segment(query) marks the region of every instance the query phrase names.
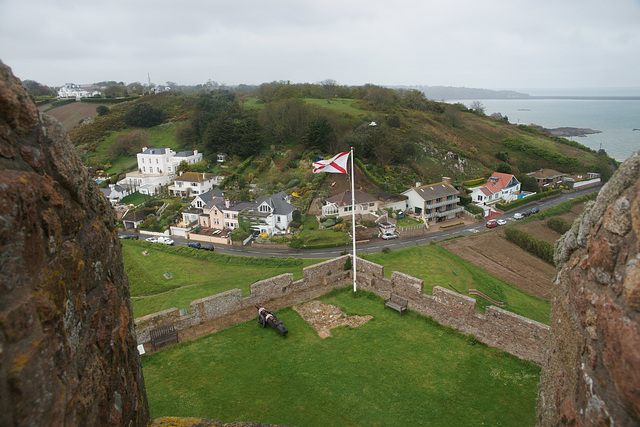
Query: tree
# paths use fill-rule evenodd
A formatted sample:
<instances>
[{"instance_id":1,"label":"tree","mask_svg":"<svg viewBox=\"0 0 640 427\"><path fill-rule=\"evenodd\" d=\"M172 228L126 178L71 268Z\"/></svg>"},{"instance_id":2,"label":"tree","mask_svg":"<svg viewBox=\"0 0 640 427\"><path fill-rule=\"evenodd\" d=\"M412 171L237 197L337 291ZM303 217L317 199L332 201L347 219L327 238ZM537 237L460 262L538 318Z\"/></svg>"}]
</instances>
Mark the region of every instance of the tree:
<instances>
[{"instance_id":1,"label":"tree","mask_svg":"<svg viewBox=\"0 0 640 427\"><path fill-rule=\"evenodd\" d=\"M54 91L49 87L41 84L36 81L32 80L22 80L22 86L26 88L29 93L33 96L50 96L54 95Z\"/></svg>"},{"instance_id":2,"label":"tree","mask_svg":"<svg viewBox=\"0 0 640 427\"><path fill-rule=\"evenodd\" d=\"M309 124L306 139L308 149L309 148L316 148L327 153L331 140L335 139L335 133L331 125L326 118L322 118L313 121Z\"/></svg>"},{"instance_id":3,"label":"tree","mask_svg":"<svg viewBox=\"0 0 640 427\"><path fill-rule=\"evenodd\" d=\"M130 83L127 87L127 89L130 94L134 94L141 95L144 93L144 88L141 83L137 82L133 82L135 83Z\"/></svg>"},{"instance_id":4,"label":"tree","mask_svg":"<svg viewBox=\"0 0 640 427\"><path fill-rule=\"evenodd\" d=\"M112 160L121 156L132 156L139 152L142 147L148 145L149 141L149 133L145 130L135 130L126 134L118 135L107 149L107 153Z\"/></svg>"},{"instance_id":5,"label":"tree","mask_svg":"<svg viewBox=\"0 0 640 427\"><path fill-rule=\"evenodd\" d=\"M128 126L143 127L152 127L161 124L164 119L164 114L162 110L154 107L147 103L138 103L124 115L124 121Z\"/></svg>"},{"instance_id":6,"label":"tree","mask_svg":"<svg viewBox=\"0 0 640 427\"><path fill-rule=\"evenodd\" d=\"M104 105L100 105L96 107L96 112L99 116L103 116L109 113L109 108L106 106Z\"/></svg>"},{"instance_id":7,"label":"tree","mask_svg":"<svg viewBox=\"0 0 640 427\"><path fill-rule=\"evenodd\" d=\"M474 112L481 115L484 115L485 108L481 102L479 101L473 101L470 106L470 109Z\"/></svg>"},{"instance_id":8,"label":"tree","mask_svg":"<svg viewBox=\"0 0 640 427\"><path fill-rule=\"evenodd\" d=\"M499 164L496 169L496 172L508 174L512 174L513 172L513 170L511 166L507 163L502 162L502 163Z\"/></svg>"},{"instance_id":9,"label":"tree","mask_svg":"<svg viewBox=\"0 0 640 427\"><path fill-rule=\"evenodd\" d=\"M461 125L462 117L461 110L457 104L448 104L445 110L445 116L449 121L452 127L458 127Z\"/></svg>"},{"instance_id":10,"label":"tree","mask_svg":"<svg viewBox=\"0 0 640 427\"><path fill-rule=\"evenodd\" d=\"M110 98L124 97L128 95L127 89L128 88L121 84L115 84L108 86L104 91L104 93L105 97Z\"/></svg>"},{"instance_id":11,"label":"tree","mask_svg":"<svg viewBox=\"0 0 640 427\"><path fill-rule=\"evenodd\" d=\"M320 82L321 87L322 86L327 101L329 104L335 95L337 86L337 82L333 79L327 79Z\"/></svg>"}]
</instances>

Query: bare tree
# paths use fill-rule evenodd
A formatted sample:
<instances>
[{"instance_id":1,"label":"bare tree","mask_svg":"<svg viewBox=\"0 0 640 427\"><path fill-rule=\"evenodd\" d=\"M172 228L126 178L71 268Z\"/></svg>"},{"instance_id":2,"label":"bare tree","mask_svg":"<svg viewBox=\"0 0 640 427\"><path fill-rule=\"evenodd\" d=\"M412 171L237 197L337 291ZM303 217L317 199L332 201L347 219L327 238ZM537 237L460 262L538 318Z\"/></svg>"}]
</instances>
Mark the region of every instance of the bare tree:
<instances>
[{"instance_id":1,"label":"bare tree","mask_svg":"<svg viewBox=\"0 0 640 427\"><path fill-rule=\"evenodd\" d=\"M481 102L479 101L473 101L470 106L470 109L477 113L482 114L484 114L485 108Z\"/></svg>"},{"instance_id":2,"label":"bare tree","mask_svg":"<svg viewBox=\"0 0 640 427\"><path fill-rule=\"evenodd\" d=\"M337 87L337 83L336 80L332 79L327 79L320 82L320 84L323 89L328 103L330 103L332 98L335 96L336 91Z\"/></svg>"}]
</instances>

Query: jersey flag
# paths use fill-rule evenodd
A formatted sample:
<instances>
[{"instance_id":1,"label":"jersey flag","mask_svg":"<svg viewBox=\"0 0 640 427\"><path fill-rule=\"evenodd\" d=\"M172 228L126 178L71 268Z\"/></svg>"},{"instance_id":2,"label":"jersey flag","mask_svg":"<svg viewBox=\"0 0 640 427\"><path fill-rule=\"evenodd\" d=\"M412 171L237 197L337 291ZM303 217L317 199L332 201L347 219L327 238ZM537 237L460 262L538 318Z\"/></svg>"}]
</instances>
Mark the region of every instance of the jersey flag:
<instances>
[{"instance_id":1,"label":"jersey flag","mask_svg":"<svg viewBox=\"0 0 640 427\"><path fill-rule=\"evenodd\" d=\"M330 159L326 160L320 160L313 163L314 168L313 173L325 172L332 173L347 173L347 162L350 152L346 151L338 154Z\"/></svg>"}]
</instances>

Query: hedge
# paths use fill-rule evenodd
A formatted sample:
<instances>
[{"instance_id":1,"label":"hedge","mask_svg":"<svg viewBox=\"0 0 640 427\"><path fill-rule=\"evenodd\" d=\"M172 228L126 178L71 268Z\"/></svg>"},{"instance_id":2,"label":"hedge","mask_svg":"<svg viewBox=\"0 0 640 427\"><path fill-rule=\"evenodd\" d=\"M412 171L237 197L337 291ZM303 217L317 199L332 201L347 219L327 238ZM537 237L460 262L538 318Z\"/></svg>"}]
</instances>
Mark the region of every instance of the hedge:
<instances>
[{"instance_id":1,"label":"hedge","mask_svg":"<svg viewBox=\"0 0 640 427\"><path fill-rule=\"evenodd\" d=\"M589 194L572 199L551 207L535 215L536 218L543 219L547 217L551 217L556 215L560 215L570 211L572 207L576 204L590 200L595 199L599 192L589 193Z\"/></svg>"},{"instance_id":2,"label":"hedge","mask_svg":"<svg viewBox=\"0 0 640 427\"><path fill-rule=\"evenodd\" d=\"M485 178L476 178L478 179L467 180L469 181L464 181L463 184L466 187L474 187L479 186L483 184L487 181Z\"/></svg>"},{"instance_id":3,"label":"hedge","mask_svg":"<svg viewBox=\"0 0 640 427\"><path fill-rule=\"evenodd\" d=\"M559 194L561 191L560 189L551 190L539 193L523 198L518 199L512 202L504 204L498 203L496 205L497 208L506 211L510 210L540 199Z\"/></svg>"},{"instance_id":4,"label":"hedge","mask_svg":"<svg viewBox=\"0 0 640 427\"><path fill-rule=\"evenodd\" d=\"M523 231L510 226L504 227L506 238L526 251L548 263L553 264L554 246L546 241L538 239Z\"/></svg>"},{"instance_id":5,"label":"hedge","mask_svg":"<svg viewBox=\"0 0 640 427\"><path fill-rule=\"evenodd\" d=\"M388 190L388 186L386 184L382 183L374 176L371 173L363 164L359 159L355 158L354 162L361 170L366 177L375 185L379 188L383 190Z\"/></svg>"},{"instance_id":6,"label":"hedge","mask_svg":"<svg viewBox=\"0 0 640 427\"><path fill-rule=\"evenodd\" d=\"M86 103L109 104L114 104L132 101L139 99L139 97L128 97L126 98L83 98L82 97L81 102Z\"/></svg>"},{"instance_id":7,"label":"hedge","mask_svg":"<svg viewBox=\"0 0 640 427\"><path fill-rule=\"evenodd\" d=\"M548 219L546 223L547 227L561 234L565 234L572 226L563 218L558 216L555 216Z\"/></svg>"}]
</instances>

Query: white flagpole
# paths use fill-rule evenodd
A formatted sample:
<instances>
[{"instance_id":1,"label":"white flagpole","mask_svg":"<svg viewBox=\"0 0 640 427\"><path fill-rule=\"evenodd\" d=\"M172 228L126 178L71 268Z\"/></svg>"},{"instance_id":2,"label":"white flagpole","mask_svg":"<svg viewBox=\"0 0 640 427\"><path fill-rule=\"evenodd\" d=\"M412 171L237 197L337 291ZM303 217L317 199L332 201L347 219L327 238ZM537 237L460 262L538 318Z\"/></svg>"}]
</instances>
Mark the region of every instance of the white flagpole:
<instances>
[{"instance_id":1,"label":"white flagpole","mask_svg":"<svg viewBox=\"0 0 640 427\"><path fill-rule=\"evenodd\" d=\"M351 146L351 182L352 204L352 242L353 248L352 252L353 256L353 288L354 294L356 291L356 260L357 256L356 251L356 234L355 211L355 203L354 180L355 172L354 168L353 153L353 148Z\"/></svg>"}]
</instances>

